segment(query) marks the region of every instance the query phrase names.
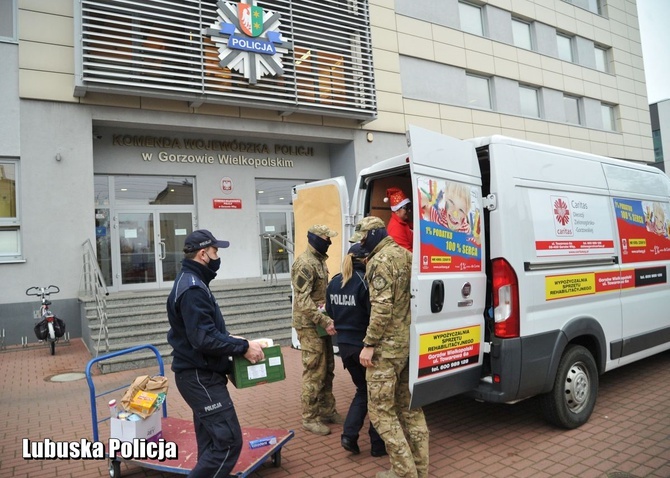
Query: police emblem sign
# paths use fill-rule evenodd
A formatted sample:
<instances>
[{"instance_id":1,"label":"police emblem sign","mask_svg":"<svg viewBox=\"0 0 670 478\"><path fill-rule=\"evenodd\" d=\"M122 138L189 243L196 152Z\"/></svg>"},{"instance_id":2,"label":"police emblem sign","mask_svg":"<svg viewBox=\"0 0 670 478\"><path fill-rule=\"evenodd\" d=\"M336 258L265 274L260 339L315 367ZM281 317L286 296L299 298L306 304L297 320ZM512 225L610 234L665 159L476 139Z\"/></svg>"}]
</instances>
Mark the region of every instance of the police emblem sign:
<instances>
[{"instance_id":1,"label":"police emblem sign","mask_svg":"<svg viewBox=\"0 0 670 478\"><path fill-rule=\"evenodd\" d=\"M217 6L217 20L204 33L209 35L219 50L220 65L239 72L253 85L262 77L268 75L275 75L280 76L284 73L282 60L282 56L288 52L289 44L281 39L281 17L279 13L273 12L243 1L239 3L226 2L218 1Z\"/></svg>"}]
</instances>

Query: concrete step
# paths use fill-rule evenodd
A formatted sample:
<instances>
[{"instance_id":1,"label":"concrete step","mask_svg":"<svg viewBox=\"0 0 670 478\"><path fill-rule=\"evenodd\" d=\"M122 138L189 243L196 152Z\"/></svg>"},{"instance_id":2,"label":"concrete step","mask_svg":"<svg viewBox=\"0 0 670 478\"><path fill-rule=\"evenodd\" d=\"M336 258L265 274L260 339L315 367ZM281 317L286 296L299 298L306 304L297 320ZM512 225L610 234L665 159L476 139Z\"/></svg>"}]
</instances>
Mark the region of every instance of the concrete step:
<instances>
[{"instance_id":1,"label":"concrete step","mask_svg":"<svg viewBox=\"0 0 670 478\"><path fill-rule=\"evenodd\" d=\"M88 301L83 304L83 310L88 320L90 347L94 352L100 344L99 354L123 350L136 345L151 344L157 347L166 363L170 363L171 348L167 342L167 334L169 327L166 310L166 301L170 290L115 293L107 297L107 323L109 351L105 350L104 337L98 345L100 330L94 301ZM290 281L285 281L276 285L271 285L258 281L234 281L211 288L220 306L229 332L250 339L266 337L271 338L279 345L291 345L291 322ZM119 356L104 362L100 367L104 373L113 371L134 369L156 364L156 356L150 351Z\"/></svg>"}]
</instances>

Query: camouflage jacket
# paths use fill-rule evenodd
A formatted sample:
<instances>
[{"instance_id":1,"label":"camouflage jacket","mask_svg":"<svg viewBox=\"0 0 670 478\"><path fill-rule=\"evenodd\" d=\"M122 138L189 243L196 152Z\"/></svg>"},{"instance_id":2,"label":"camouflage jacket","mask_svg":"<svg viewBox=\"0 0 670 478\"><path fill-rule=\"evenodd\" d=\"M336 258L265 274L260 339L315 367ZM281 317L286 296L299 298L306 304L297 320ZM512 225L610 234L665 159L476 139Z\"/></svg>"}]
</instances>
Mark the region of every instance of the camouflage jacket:
<instances>
[{"instance_id":1,"label":"camouflage jacket","mask_svg":"<svg viewBox=\"0 0 670 478\"><path fill-rule=\"evenodd\" d=\"M332 320L318 310L318 306L325 304L326 290L328 279L328 271L326 263L327 256L318 252L309 245L308 249L295 260L291 269L291 278L293 289L293 314L292 325L295 329L319 326L326 328Z\"/></svg>"},{"instance_id":2,"label":"camouflage jacket","mask_svg":"<svg viewBox=\"0 0 670 478\"><path fill-rule=\"evenodd\" d=\"M410 322L410 301L411 293L410 289L412 256L407 250L397 245L391 237L386 237L377 246L368 257L366 276L369 286L371 309L370 322L363 343L375 346L375 353L387 358L407 358L409 354Z\"/></svg>"}]
</instances>

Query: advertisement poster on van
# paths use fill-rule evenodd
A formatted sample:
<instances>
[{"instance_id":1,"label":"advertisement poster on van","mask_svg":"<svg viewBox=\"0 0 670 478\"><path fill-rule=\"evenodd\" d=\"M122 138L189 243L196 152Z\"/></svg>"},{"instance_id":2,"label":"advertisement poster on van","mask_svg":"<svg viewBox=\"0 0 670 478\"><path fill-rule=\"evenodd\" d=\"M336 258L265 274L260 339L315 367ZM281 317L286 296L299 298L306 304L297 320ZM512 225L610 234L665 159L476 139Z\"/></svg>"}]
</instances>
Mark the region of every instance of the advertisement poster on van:
<instances>
[{"instance_id":1,"label":"advertisement poster on van","mask_svg":"<svg viewBox=\"0 0 670 478\"><path fill-rule=\"evenodd\" d=\"M421 256L421 272L478 271L482 271L481 230L481 206L476 188L458 182L419 177L418 184L419 209L421 216L420 222Z\"/></svg>"},{"instance_id":2,"label":"advertisement poster on van","mask_svg":"<svg viewBox=\"0 0 670 478\"><path fill-rule=\"evenodd\" d=\"M606 197L582 194L528 189L535 239L535 248L537 257L552 256L608 254L614 254L614 237L608 207L608 201Z\"/></svg>"},{"instance_id":3,"label":"advertisement poster on van","mask_svg":"<svg viewBox=\"0 0 670 478\"><path fill-rule=\"evenodd\" d=\"M621 244L622 263L670 260L670 209L667 203L617 198L613 198L614 207Z\"/></svg>"}]
</instances>

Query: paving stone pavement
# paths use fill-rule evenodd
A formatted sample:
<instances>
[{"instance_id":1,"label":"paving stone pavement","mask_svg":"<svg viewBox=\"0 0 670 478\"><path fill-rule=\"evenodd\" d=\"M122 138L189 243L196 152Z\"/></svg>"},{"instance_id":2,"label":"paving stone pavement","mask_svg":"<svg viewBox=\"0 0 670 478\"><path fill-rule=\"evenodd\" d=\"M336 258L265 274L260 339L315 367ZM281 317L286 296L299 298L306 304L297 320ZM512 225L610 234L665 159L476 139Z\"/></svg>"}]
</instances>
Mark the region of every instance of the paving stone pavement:
<instances>
[{"instance_id":1,"label":"paving stone pavement","mask_svg":"<svg viewBox=\"0 0 670 478\"><path fill-rule=\"evenodd\" d=\"M551 477L618 478L670 478L670 351L601 375L600 392L595 410L589 422L578 429L569 431L554 428L543 421L534 399L511 405L479 403L464 397L457 397L424 407L430 430L430 478L546 478ZM75 339L68 345L59 345L53 357L44 346L10 348L0 354L0 477L88 477L109 476L107 460L25 460L22 455L22 439L68 441L93 438L87 380L53 382L51 376L72 372L83 373L91 356L81 340ZM372 477L389 466L387 457L371 458L367 435L363 433L359 442L362 454L353 456L339 446L341 426L331 425L332 435L318 437L301 430L299 408L300 352L284 346L283 351L287 378L283 381L239 390L229 385L242 426L290 429L296 434L282 449L280 467L275 468L269 461L250 476L255 478L298 477L320 478L333 477ZM156 373L153 368L93 376L97 392L127 385L138 375ZM334 386L339 411L344 414L353 395L353 385L338 359ZM169 394L168 415L189 420L192 414L173 386ZM179 475L157 472L129 463L121 463L121 477L174 477ZM105 422L100 428L100 439L106 442L109 427ZM107 396L97 405L105 412ZM168 380L173 384L173 374L167 370Z\"/></svg>"}]
</instances>

